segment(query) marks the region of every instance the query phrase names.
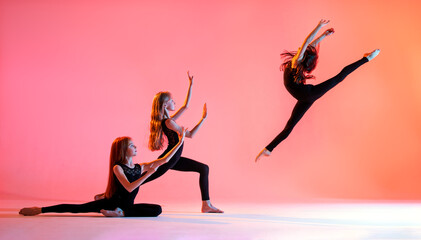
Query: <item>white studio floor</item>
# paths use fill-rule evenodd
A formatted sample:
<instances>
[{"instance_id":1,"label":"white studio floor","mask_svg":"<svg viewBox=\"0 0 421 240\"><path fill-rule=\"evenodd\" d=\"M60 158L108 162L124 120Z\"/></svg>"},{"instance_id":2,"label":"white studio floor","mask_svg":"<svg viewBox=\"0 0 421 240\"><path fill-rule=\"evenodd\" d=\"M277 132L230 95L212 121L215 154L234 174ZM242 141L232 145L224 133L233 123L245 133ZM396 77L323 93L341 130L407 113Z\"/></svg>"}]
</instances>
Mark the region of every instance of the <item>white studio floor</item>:
<instances>
[{"instance_id":1,"label":"white studio floor","mask_svg":"<svg viewBox=\"0 0 421 240\"><path fill-rule=\"evenodd\" d=\"M421 239L421 203L366 203L302 204L245 204L239 205L218 203L218 207L225 210L225 214L200 214L197 204L189 205L163 205L163 214L156 218L107 218L95 213L89 214L47 214L30 217L21 216L17 213L20 207L36 206L33 201L22 201L0 200L0 239L99 239L103 240L112 239L254 239L342 239Z\"/></svg>"}]
</instances>

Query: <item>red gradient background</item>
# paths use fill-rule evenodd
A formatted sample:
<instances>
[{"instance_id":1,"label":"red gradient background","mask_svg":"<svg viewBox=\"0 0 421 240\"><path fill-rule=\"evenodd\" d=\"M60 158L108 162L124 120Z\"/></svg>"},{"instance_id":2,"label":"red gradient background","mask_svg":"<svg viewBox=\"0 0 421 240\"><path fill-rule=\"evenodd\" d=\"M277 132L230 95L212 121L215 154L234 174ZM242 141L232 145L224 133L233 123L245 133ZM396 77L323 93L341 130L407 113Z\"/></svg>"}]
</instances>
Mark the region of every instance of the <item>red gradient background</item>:
<instances>
[{"instance_id":1,"label":"red gradient background","mask_svg":"<svg viewBox=\"0 0 421 240\"><path fill-rule=\"evenodd\" d=\"M0 5L0 156L0 197L87 201L95 194L105 190L108 172L110 145L117 136L130 135L138 146L137 162L154 160L160 153L147 150L148 128L152 98L157 91L166 90L171 91L178 106L182 105L188 88L187 69L195 76L191 106L178 122L191 129L200 119L204 102L208 104L208 119L195 137L186 141L183 155L210 165L210 196L214 202L227 201L269 202L330 199L367 200L421 200L421 124L421 75L419 70L421 33L419 29L421 2L411 1L354 0L350 1L210 1L93 1L1 0ZM318 83L337 73L346 65L361 58L364 53L379 47L382 51L378 58L360 68L336 88L314 104L286 141L276 148L271 157L254 164L254 157L284 127L295 102L283 86L279 55L284 49L295 50L321 18L330 19L329 27L335 28L335 34L322 42L316 80L308 83ZM171 171L159 179L142 187L137 202L175 202L200 201L197 174Z\"/></svg>"}]
</instances>

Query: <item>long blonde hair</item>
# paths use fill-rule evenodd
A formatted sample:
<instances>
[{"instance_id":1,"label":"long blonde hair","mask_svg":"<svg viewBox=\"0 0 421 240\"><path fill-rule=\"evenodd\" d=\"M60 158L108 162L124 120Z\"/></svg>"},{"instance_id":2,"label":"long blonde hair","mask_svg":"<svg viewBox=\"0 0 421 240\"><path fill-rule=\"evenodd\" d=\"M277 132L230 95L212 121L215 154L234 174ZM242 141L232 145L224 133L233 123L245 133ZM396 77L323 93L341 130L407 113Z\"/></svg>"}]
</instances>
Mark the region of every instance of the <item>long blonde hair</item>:
<instances>
[{"instance_id":1,"label":"long blonde hair","mask_svg":"<svg viewBox=\"0 0 421 240\"><path fill-rule=\"evenodd\" d=\"M105 193L105 197L108 199L112 197L116 191L116 181L118 181L114 176L114 174L113 169L116 164L125 164L127 160L126 159L126 155L130 140L132 139L129 137L117 137L113 142L111 147L110 156L109 175L107 188Z\"/></svg>"},{"instance_id":2,"label":"long blonde hair","mask_svg":"<svg viewBox=\"0 0 421 240\"><path fill-rule=\"evenodd\" d=\"M165 112L164 103L169 100L171 96L169 92L158 92L154 97L152 106L150 126L150 130L149 143L148 145L149 149L153 151L162 149L164 141L161 122L163 120Z\"/></svg>"}]
</instances>

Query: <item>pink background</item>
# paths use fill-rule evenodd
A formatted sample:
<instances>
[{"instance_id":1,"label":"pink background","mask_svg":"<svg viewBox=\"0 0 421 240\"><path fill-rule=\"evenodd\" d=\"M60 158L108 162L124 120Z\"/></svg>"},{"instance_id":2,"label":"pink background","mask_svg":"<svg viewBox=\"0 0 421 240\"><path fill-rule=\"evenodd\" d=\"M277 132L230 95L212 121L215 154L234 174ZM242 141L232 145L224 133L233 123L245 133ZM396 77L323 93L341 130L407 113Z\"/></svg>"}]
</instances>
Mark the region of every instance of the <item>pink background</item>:
<instances>
[{"instance_id":1,"label":"pink background","mask_svg":"<svg viewBox=\"0 0 421 240\"><path fill-rule=\"evenodd\" d=\"M349 1L193 1L85 1L1 0L0 5L0 198L14 198L89 201L94 194L105 191L108 172L109 150L112 142L117 136L130 135L138 146L137 162L154 160L162 152L150 152L147 148L149 117L153 95L162 90L171 91L178 107L182 105L188 88L187 69L193 74L195 80L190 108L178 122L191 128L200 120L203 103L208 103L208 119L195 137L186 140L184 156L209 164L211 199L217 203L223 201L265 202L318 200L322 199L373 200L421 200L421 149L421 75L419 69L421 50L420 13L421 3L414 1L353 0ZM364 53L380 47L382 51L378 58L360 68L336 88L314 104L286 141L276 148L271 157L254 164L254 158L283 128L295 102L283 86L279 55L284 49L295 50L321 18L329 19L336 32L322 43L318 68L314 73L318 78L308 83L318 83L337 73L346 65L361 58ZM171 171L159 179L142 187L137 202L175 202L200 201L197 174Z\"/></svg>"}]
</instances>

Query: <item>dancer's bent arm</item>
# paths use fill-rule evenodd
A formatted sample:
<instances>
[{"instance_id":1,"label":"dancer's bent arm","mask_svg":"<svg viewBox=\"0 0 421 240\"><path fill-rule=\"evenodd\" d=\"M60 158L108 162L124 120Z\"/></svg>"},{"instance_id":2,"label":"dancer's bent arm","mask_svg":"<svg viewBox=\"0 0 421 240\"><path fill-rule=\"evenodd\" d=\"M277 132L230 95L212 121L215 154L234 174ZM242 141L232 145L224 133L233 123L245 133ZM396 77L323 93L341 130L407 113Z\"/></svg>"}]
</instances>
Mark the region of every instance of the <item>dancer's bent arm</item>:
<instances>
[{"instance_id":1,"label":"dancer's bent arm","mask_svg":"<svg viewBox=\"0 0 421 240\"><path fill-rule=\"evenodd\" d=\"M178 118L183 114L185 110L187 110L190 100L191 96L193 81L193 76L191 76L190 77L189 72L187 72L189 80L189 86L186 98L184 103L183 106L182 106L170 117L176 120Z\"/></svg>"},{"instance_id":2,"label":"dancer's bent arm","mask_svg":"<svg viewBox=\"0 0 421 240\"><path fill-rule=\"evenodd\" d=\"M191 130L186 130L186 137L191 138L192 138L201 127L204 121L207 117L207 109L206 102L204 105L202 118L201 119L197 125ZM165 122L165 123L168 128L180 134L181 130L182 132L182 127L181 127L172 119L170 119Z\"/></svg>"},{"instance_id":3,"label":"dancer's bent arm","mask_svg":"<svg viewBox=\"0 0 421 240\"><path fill-rule=\"evenodd\" d=\"M142 165L143 169L141 170L147 171L147 173L138 179L130 183L125 175L123 170L121 166L117 165L113 166L113 171L115 175L124 188L129 192L131 192L141 185L144 181L158 169L158 167L165 163L169 161L169 160L175 153L183 143L186 131L183 127L180 134L179 135L179 142L163 157L154 161Z\"/></svg>"},{"instance_id":4,"label":"dancer's bent arm","mask_svg":"<svg viewBox=\"0 0 421 240\"><path fill-rule=\"evenodd\" d=\"M329 23L329 20L324 20L322 19L318 24L314 30L308 35L302 45L298 50L296 55L292 58L292 67L295 68L296 68L297 64L297 62L299 62L303 59L304 55L305 52L309 44L312 42L316 35L319 30L324 26Z\"/></svg>"},{"instance_id":5,"label":"dancer's bent arm","mask_svg":"<svg viewBox=\"0 0 421 240\"><path fill-rule=\"evenodd\" d=\"M143 170L144 171L149 171L149 169L154 168L156 168L168 162L170 162L169 161L177 151L183 142L184 140L185 133L187 130L183 128L182 129L182 134L180 135L180 139L178 144L165 155L162 157L156 160L152 161L151 162L142 164ZM182 139L181 137L182 135Z\"/></svg>"}]
</instances>

